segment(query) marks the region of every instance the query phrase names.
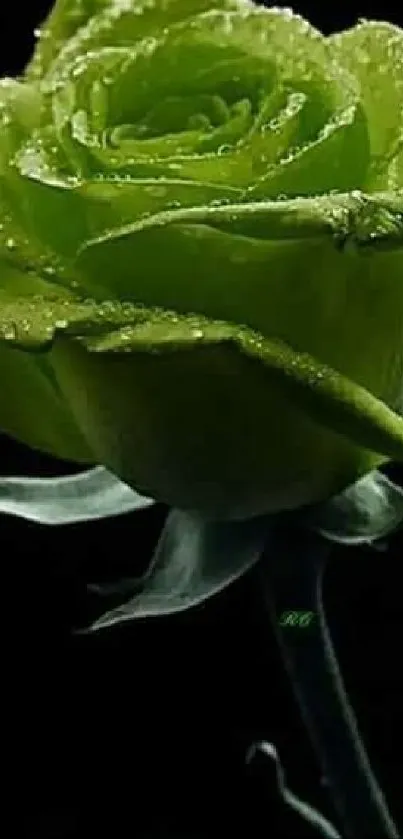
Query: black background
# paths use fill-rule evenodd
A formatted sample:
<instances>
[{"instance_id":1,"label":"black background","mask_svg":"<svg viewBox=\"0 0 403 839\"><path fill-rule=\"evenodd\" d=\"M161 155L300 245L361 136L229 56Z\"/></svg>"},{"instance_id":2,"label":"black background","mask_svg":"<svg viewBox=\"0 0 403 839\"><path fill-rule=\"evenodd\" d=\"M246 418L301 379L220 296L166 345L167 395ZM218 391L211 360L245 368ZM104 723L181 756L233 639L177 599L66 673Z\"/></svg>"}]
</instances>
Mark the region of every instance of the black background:
<instances>
[{"instance_id":1,"label":"black background","mask_svg":"<svg viewBox=\"0 0 403 839\"><path fill-rule=\"evenodd\" d=\"M96 523L52 529L1 516L2 571L2 601L5 614L3 673L5 765L13 799L12 831L34 839L70 839L77 836L202 837L244 831L246 836L309 835L287 814L276 797L274 780L269 773L266 786L258 792L244 766L245 749L255 737L268 738L279 749L291 788L333 818L332 808L298 713L264 610L250 576L222 595L185 615L135 624L91 637L75 637L71 631L102 612L102 604L87 592L86 582L137 573L146 566L167 511L162 505L145 512ZM363 550L335 550L326 575L325 600L333 636L347 686L374 767L398 823L403 826L401 790L402 759L396 743L403 732L401 671L402 607L399 569L403 556L402 534L393 537L385 554ZM5 2L0 11L0 73L20 72L33 47L33 31L51 4L42 0L26 4ZM322 4L300 2L294 8L327 33L352 25L360 16L386 19L403 25L403 15L387 3ZM2 436L0 446L2 474L58 475L74 471L75 466L44 457ZM403 484L403 469L392 472Z\"/></svg>"}]
</instances>

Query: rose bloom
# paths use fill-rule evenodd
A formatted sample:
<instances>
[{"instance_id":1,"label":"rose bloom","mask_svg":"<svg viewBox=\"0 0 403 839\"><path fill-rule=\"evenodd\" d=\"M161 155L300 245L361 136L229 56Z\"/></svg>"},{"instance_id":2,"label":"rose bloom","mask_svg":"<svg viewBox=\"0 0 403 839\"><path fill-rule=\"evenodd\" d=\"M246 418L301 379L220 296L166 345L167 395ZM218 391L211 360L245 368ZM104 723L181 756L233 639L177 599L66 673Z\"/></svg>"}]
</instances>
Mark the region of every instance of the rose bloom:
<instances>
[{"instance_id":1,"label":"rose bloom","mask_svg":"<svg viewBox=\"0 0 403 839\"><path fill-rule=\"evenodd\" d=\"M240 519L266 512L293 509L330 497L388 459L403 460L403 31L389 24L365 22L328 39L290 10L258 7L248 0L58 0L40 35L33 59L20 79L0 82L0 428L35 448L83 464L102 464L137 490L162 502L215 519Z\"/></svg>"}]
</instances>

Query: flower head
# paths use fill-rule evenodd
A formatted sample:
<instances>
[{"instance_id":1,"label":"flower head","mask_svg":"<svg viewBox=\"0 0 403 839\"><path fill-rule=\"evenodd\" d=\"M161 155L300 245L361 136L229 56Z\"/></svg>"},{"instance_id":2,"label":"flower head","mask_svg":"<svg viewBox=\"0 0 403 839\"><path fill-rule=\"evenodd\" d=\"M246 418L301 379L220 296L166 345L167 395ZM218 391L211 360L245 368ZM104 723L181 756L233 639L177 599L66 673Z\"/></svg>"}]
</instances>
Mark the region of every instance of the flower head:
<instances>
[{"instance_id":1,"label":"flower head","mask_svg":"<svg viewBox=\"0 0 403 839\"><path fill-rule=\"evenodd\" d=\"M262 8L244 0L59 0L41 31L34 57L21 79L0 82L0 365L3 393L0 409L0 427L30 444L74 460L104 464L133 487L156 499L215 518L242 518L273 510L292 509L330 496L389 458L403 459L403 31L389 24L366 22L328 39L290 9Z\"/></svg>"}]
</instances>

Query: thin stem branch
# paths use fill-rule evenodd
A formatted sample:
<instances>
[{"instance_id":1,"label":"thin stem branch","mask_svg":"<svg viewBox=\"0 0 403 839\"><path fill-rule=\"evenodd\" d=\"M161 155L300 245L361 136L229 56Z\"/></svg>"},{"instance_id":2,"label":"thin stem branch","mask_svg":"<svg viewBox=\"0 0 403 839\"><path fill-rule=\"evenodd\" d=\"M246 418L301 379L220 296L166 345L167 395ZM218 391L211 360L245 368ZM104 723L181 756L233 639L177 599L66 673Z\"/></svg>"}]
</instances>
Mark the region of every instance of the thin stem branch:
<instances>
[{"instance_id":1,"label":"thin stem branch","mask_svg":"<svg viewBox=\"0 0 403 839\"><path fill-rule=\"evenodd\" d=\"M279 528L270 547L257 569L266 603L269 609L285 666L289 674L302 715L325 776L328 780L334 803L344 835L350 839L378 839L382 836L388 839L399 839L399 834L373 772L359 732L355 717L347 696L327 625L323 604L322 587L325 564L332 548L322 537L304 530ZM291 610L311 611L313 615L312 621L306 626L281 625L281 614Z\"/></svg>"}]
</instances>

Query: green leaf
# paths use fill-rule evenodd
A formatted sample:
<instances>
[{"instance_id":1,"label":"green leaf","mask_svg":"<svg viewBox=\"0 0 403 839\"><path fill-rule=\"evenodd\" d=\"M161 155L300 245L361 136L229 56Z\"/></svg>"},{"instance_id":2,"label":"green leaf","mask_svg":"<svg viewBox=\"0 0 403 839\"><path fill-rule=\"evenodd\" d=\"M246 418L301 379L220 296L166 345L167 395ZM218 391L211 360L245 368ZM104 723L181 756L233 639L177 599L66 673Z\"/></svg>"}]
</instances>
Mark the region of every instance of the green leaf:
<instances>
[{"instance_id":1,"label":"green leaf","mask_svg":"<svg viewBox=\"0 0 403 839\"><path fill-rule=\"evenodd\" d=\"M218 593L242 576L259 560L270 531L270 522L264 517L240 523L207 523L174 509L168 516L154 554L150 568L141 584L141 591L127 602L109 611L91 625L90 631L104 629L133 619L174 614L196 606Z\"/></svg>"},{"instance_id":2,"label":"green leaf","mask_svg":"<svg viewBox=\"0 0 403 839\"><path fill-rule=\"evenodd\" d=\"M0 478L0 513L17 516L40 524L53 525L63 525L91 521L144 509L154 503L153 500L140 496L103 468L99 467L85 472L70 476L56 478L6 477Z\"/></svg>"}]
</instances>

